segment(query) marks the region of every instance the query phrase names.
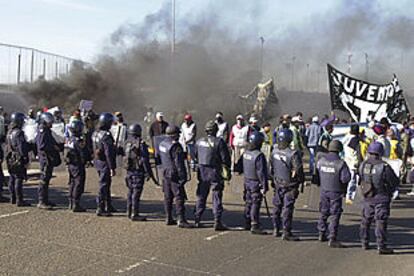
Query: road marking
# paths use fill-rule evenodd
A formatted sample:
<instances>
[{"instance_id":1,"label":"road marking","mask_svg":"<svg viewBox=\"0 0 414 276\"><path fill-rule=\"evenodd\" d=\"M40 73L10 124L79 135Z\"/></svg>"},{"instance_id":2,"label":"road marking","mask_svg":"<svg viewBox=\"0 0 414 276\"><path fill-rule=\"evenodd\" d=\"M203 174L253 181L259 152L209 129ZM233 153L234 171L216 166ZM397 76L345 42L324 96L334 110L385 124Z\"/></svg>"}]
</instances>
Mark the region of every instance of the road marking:
<instances>
[{"instance_id":1,"label":"road marking","mask_svg":"<svg viewBox=\"0 0 414 276\"><path fill-rule=\"evenodd\" d=\"M115 273L121 274L129 271L144 264L150 264L172 268L182 270L188 272L201 274L210 275L220 275L212 272L199 270L186 267L179 266L171 264L164 263L155 261L157 259L153 257L154 258L148 259L144 259L123 269L116 270Z\"/></svg>"},{"instance_id":2,"label":"road marking","mask_svg":"<svg viewBox=\"0 0 414 276\"><path fill-rule=\"evenodd\" d=\"M221 232L217 234L210 236L209 236L203 239L205 240L210 241L219 237L226 234L231 233L228 231L223 231L225 232Z\"/></svg>"},{"instance_id":3,"label":"road marking","mask_svg":"<svg viewBox=\"0 0 414 276\"><path fill-rule=\"evenodd\" d=\"M127 272L143 264L142 260L141 262L138 262L127 267L123 269L118 269L120 270L115 271L115 273L119 273L119 274Z\"/></svg>"},{"instance_id":4,"label":"road marking","mask_svg":"<svg viewBox=\"0 0 414 276\"><path fill-rule=\"evenodd\" d=\"M25 210L23 211L17 212L6 214L0 215L0 219L9 217L14 216L15 216L28 213L29 211L30 210Z\"/></svg>"}]
</instances>

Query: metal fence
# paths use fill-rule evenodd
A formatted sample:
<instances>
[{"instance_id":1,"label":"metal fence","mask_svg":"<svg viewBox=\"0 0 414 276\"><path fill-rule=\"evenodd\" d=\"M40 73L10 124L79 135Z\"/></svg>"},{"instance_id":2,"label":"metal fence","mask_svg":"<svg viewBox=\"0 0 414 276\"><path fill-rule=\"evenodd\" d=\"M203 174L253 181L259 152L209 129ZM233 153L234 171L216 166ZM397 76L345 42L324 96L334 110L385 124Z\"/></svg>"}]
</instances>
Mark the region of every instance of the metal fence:
<instances>
[{"instance_id":1,"label":"metal fence","mask_svg":"<svg viewBox=\"0 0 414 276\"><path fill-rule=\"evenodd\" d=\"M58 78L64 74L68 74L75 59L27 47L2 43L0 41L0 84L5 85L11 85L20 84L26 82L32 82L39 78L44 78L48 80Z\"/></svg>"}]
</instances>

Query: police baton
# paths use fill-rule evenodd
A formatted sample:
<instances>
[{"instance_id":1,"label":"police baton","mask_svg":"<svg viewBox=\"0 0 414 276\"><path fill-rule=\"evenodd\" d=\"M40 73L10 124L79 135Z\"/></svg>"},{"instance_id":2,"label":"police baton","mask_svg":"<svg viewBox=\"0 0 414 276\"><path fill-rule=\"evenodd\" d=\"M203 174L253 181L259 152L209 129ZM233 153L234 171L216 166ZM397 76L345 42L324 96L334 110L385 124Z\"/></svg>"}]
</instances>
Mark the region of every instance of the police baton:
<instances>
[{"instance_id":1,"label":"police baton","mask_svg":"<svg viewBox=\"0 0 414 276\"><path fill-rule=\"evenodd\" d=\"M270 220L271 218L271 217L268 204L267 201L266 195L264 193L263 197L266 210L267 215Z\"/></svg>"}]
</instances>

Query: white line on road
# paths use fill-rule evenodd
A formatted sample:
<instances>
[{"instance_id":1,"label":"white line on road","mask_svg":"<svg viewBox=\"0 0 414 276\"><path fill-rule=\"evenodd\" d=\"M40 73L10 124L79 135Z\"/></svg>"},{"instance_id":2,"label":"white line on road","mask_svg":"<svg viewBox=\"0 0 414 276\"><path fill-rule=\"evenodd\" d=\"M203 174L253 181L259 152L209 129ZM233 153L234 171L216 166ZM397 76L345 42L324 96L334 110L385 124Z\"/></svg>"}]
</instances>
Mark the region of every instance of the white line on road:
<instances>
[{"instance_id":1,"label":"white line on road","mask_svg":"<svg viewBox=\"0 0 414 276\"><path fill-rule=\"evenodd\" d=\"M115 271L115 273L119 273L119 274L127 272L143 264L143 262L138 262L136 263L131 265L123 269L118 269L120 270Z\"/></svg>"},{"instance_id":2,"label":"white line on road","mask_svg":"<svg viewBox=\"0 0 414 276\"><path fill-rule=\"evenodd\" d=\"M209 241L210 241L217 238L221 236L229 233L229 231L224 231L226 232L221 232L217 234L210 236L209 236L203 239Z\"/></svg>"},{"instance_id":3,"label":"white line on road","mask_svg":"<svg viewBox=\"0 0 414 276\"><path fill-rule=\"evenodd\" d=\"M28 213L29 211L30 210L25 210L23 211L11 213L0 215L0 219L9 217L14 216L15 216Z\"/></svg>"},{"instance_id":4,"label":"white line on road","mask_svg":"<svg viewBox=\"0 0 414 276\"><path fill-rule=\"evenodd\" d=\"M155 265L168 267L181 270L188 272L202 274L211 275L209 274L216 275L220 275L218 274L206 271L203 271L195 269L165 263L154 261L157 259L153 257L154 258L148 259L144 259L139 262L136 263L131 265L126 268L115 271L115 273L121 274L129 271L144 264L151 264Z\"/></svg>"}]
</instances>

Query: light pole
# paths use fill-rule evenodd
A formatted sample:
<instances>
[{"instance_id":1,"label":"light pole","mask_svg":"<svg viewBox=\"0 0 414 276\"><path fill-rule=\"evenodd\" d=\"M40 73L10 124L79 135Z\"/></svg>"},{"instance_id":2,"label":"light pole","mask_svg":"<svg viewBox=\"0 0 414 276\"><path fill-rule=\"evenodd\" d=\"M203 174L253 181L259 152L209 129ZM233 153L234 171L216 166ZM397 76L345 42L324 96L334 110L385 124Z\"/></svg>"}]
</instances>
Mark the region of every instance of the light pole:
<instances>
[{"instance_id":1,"label":"light pole","mask_svg":"<svg viewBox=\"0 0 414 276\"><path fill-rule=\"evenodd\" d=\"M263 57L264 52L263 54L264 48L264 43L265 41L263 37L260 37L261 45L260 63L260 77L262 82L263 80L263 58L264 56Z\"/></svg>"},{"instance_id":2,"label":"light pole","mask_svg":"<svg viewBox=\"0 0 414 276\"><path fill-rule=\"evenodd\" d=\"M369 79L369 64L368 55L369 54L365 53L365 80L368 81Z\"/></svg>"}]
</instances>

